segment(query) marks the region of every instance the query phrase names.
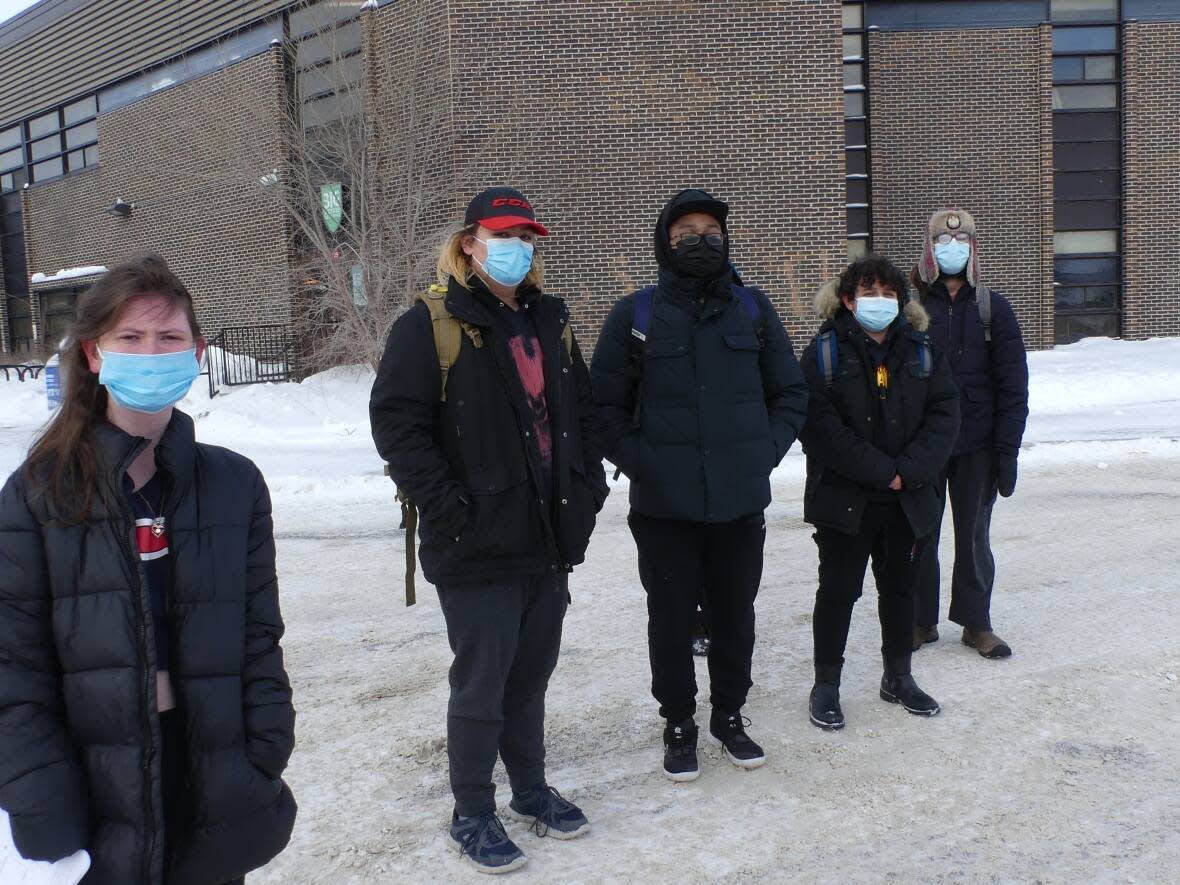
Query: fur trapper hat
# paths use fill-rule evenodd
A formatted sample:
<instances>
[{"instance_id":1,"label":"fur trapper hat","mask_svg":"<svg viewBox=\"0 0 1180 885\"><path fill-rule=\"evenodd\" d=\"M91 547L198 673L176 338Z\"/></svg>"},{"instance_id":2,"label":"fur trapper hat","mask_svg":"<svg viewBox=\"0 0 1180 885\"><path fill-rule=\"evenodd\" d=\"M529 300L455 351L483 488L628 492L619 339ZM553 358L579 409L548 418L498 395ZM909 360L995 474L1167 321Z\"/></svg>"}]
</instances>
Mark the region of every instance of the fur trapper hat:
<instances>
[{"instance_id":1,"label":"fur trapper hat","mask_svg":"<svg viewBox=\"0 0 1180 885\"><path fill-rule=\"evenodd\" d=\"M971 252L965 270L968 283L974 288L979 284L979 253L975 222L969 213L961 209L951 208L935 212L928 221L928 229L918 267L919 278L928 286L938 279L940 272L933 250L934 240L943 233L955 234L963 231L970 236L970 246Z\"/></svg>"},{"instance_id":2,"label":"fur trapper hat","mask_svg":"<svg viewBox=\"0 0 1180 885\"><path fill-rule=\"evenodd\" d=\"M814 300L814 306L817 314L821 320L834 318L843 304L838 292L839 286L839 278L837 277L824 284L817 293ZM927 331L929 324L929 317L926 311L916 298L910 297L905 304L903 311L909 324L919 331Z\"/></svg>"}]
</instances>

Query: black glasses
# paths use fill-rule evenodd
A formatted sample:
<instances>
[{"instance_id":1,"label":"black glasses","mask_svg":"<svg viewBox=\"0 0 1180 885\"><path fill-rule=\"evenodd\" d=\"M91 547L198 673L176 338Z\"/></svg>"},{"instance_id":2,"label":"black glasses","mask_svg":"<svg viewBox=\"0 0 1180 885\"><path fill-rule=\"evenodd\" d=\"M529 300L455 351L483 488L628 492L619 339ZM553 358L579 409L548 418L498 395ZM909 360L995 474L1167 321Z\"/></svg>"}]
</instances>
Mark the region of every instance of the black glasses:
<instances>
[{"instance_id":1,"label":"black glasses","mask_svg":"<svg viewBox=\"0 0 1180 885\"><path fill-rule=\"evenodd\" d=\"M946 233L942 233L935 238L935 242L942 245L949 244L953 239L961 243L970 243L970 235L961 231L954 234Z\"/></svg>"},{"instance_id":2,"label":"black glasses","mask_svg":"<svg viewBox=\"0 0 1180 885\"><path fill-rule=\"evenodd\" d=\"M721 247L724 243L724 234L712 233L701 235L690 233L681 235L677 238L674 245L690 247L698 245L702 240L709 245L715 247Z\"/></svg>"}]
</instances>

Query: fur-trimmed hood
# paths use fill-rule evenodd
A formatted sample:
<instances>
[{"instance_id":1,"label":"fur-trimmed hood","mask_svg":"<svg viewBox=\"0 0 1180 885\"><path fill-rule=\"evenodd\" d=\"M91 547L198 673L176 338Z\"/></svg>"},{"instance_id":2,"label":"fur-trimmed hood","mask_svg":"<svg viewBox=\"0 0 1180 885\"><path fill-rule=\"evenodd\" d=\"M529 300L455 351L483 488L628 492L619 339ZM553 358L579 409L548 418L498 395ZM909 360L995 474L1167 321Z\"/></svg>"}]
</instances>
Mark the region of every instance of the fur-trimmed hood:
<instances>
[{"instance_id":1,"label":"fur-trimmed hood","mask_svg":"<svg viewBox=\"0 0 1180 885\"><path fill-rule=\"evenodd\" d=\"M814 305L817 315L823 320L833 319L843 306L838 293L839 278L833 278L822 287L815 296ZM929 326L929 316L925 309L915 297L908 297L903 312L909 324L919 331L926 331Z\"/></svg>"}]
</instances>

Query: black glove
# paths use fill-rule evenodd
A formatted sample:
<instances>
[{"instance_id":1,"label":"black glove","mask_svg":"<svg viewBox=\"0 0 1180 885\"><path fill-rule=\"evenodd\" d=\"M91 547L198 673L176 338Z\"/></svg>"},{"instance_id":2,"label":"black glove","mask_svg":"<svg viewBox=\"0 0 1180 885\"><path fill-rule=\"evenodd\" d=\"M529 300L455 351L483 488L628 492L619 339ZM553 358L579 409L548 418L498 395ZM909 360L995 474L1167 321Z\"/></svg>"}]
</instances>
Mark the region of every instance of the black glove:
<instances>
[{"instance_id":1,"label":"black glove","mask_svg":"<svg viewBox=\"0 0 1180 885\"><path fill-rule=\"evenodd\" d=\"M997 486L999 494L1004 497L1009 497L1013 494L1017 480L1017 456L1013 455L997 454L995 458L995 469Z\"/></svg>"}]
</instances>

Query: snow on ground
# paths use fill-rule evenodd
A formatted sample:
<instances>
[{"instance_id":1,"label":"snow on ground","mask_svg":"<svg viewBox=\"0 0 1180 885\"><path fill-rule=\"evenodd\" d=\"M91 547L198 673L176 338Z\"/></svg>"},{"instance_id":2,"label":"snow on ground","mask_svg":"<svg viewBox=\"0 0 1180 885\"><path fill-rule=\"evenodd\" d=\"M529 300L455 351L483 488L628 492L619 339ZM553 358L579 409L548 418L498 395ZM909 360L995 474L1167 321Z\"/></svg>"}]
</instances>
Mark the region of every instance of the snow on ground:
<instances>
[{"instance_id":1,"label":"snow on ground","mask_svg":"<svg viewBox=\"0 0 1180 885\"><path fill-rule=\"evenodd\" d=\"M1175 882L1180 874L1180 610L1175 603L1180 551L1180 338L1131 343L1097 339L1030 355L1032 409L1016 496L998 503L992 532L999 573L993 611L996 628L1016 649L1013 659L991 663L959 644L955 627L943 621L941 640L915 656L915 675L944 707L939 718L921 720L877 699L879 637L871 588L855 613L842 694L849 725L842 733L822 733L806 721L816 556L801 514L803 458L794 450L775 473L748 717L770 760L761 770L741 772L703 744L701 779L672 785L660 773L660 721L650 694L643 604L621 482L601 515L587 563L573 574L562 656L548 694L549 776L592 820L593 833L572 843L541 840L507 823L531 861L514 882L612 882L635 876L649 881L990 882ZM272 487L287 638L284 643L299 712L298 744L288 777L302 808L292 843L252 884L484 881L457 861L444 830L450 809L444 738L449 652L436 596L420 584L418 606L406 608L402 599L404 551L392 491L370 442L366 406L371 374L342 368L294 385L233 388L212 401L199 389L181 406L196 416L199 438L240 450L259 462ZM0 383L0 472L14 469L46 411L39 383ZM706 687L697 720L708 719ZM499 801L508 799L501 770Z\"/></svg>"}]
</instances>

